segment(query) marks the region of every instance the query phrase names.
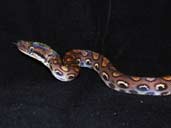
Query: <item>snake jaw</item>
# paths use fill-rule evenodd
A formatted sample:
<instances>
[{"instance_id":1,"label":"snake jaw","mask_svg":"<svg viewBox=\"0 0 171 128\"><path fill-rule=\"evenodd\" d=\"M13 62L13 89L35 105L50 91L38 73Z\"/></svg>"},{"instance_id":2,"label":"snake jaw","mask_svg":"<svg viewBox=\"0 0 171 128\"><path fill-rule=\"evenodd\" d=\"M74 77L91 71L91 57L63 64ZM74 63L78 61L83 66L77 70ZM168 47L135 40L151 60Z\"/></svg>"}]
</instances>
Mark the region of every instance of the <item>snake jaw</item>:
<instances>
[{"instance_id":1,"label":"snake jaw","mask_svg":"<svg viewBox=\"0 0 171 128\"><path fill-rule=\"evenodd\" d=\"M31 42L21 40L16 43L18 49L23 52L28 52L28 50L31 46Z\"/></svg>"}]
</instances>

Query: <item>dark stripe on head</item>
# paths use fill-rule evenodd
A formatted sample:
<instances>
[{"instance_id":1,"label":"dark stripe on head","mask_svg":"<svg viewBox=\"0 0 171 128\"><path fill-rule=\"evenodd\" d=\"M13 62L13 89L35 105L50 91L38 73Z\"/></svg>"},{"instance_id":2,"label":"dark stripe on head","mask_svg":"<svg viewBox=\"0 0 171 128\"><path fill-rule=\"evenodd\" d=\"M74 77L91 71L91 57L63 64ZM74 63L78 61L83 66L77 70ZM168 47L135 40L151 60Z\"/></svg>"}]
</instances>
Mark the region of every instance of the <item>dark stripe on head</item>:
<instances>
[{"instance_id":1,"label":"dark stripe on head","mask_svg":"<svg viewBox=\"0 0 171 128\"><path fill-rule=\"evenodd\" d=\"M37 55L45 60L46 60L45 56L36 51L33 51L33 53L37 54Z\"/></svg>"}]
</instances>

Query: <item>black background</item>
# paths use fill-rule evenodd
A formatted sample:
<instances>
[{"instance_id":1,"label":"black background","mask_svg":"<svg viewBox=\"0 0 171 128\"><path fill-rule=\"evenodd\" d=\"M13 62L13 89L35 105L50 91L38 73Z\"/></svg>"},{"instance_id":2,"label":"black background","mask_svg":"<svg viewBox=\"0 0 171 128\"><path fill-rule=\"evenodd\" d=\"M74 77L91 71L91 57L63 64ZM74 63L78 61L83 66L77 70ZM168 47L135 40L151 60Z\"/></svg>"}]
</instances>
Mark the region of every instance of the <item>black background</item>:
<instances>
[{"instance_id":1,"label":"black background","mask_svg":"<svg viewBox=\"0 0 171 128\"><path fill-rule=\"evenodd\" d=\"M6 0L0 3L0 97L0 127L3 128L107 128L153 128L151 127L167 128L171 127L171 96L163 97L142 96L125 94L114 91L110 89L105 85L94 71L86 69L82 69L79 78L71 82L66 83L56 80L51 74L48 69L38 62L20 53L12 43L22 39L27 40L40 41L49 45L62 55L68 50L77 48L84 49L89 49L100 53L108 57L115 66L121 71L131 75L154 76L159 76L171 73L171 18L171 4L169 0L147 0L141 1L135 0L131 1L125 0L111 0L111 11L109 11L110 5L110 0L51 0L47 1L43 0ZM107 14L112 14L108 23L109 15Z\"/></svg>"}]
</instances>

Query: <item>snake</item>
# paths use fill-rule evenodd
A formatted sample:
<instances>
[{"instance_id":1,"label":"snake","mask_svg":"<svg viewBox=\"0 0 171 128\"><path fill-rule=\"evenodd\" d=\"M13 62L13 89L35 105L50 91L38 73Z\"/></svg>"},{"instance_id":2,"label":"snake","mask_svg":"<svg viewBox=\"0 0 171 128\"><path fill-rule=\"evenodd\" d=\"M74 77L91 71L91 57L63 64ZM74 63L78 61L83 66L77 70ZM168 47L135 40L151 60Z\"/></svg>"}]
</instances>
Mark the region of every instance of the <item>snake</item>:
<instances>
[{"instance_id":1,"label":"snake","mask_svg":"<svg viewBox=\"0 0 171 128\"><path fill-rule=\"evenodd\" d=\"M87 68L92 69L97 72L100 77L108 87L118 92L122 92L128 94L148 95L153 96L164 96L171 95L171 75L167 75L159 77L134 76L128 75L119 71L105 56L93 51L89 50L74 49L69 51L65 53L65 55L61 58L59 54L49 46L43 43L34 41L29 41L19 40L21 41L17 41L16 46L17 44L17 49L23 53L39 61L45 65L50 71L55 78L61 81L67 82L72 80L76 78L79 74L81 68L83 67Z\"/></svg>"}]
</instances>

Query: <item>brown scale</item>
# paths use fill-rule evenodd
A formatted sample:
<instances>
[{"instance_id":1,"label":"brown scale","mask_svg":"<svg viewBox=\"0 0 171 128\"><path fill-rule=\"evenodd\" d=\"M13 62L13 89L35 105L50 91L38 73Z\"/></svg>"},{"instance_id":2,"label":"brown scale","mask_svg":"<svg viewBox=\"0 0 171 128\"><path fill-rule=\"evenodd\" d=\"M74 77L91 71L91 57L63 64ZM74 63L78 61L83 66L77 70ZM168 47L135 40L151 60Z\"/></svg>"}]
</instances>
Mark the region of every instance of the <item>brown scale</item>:
<instances>
[{"instance_id":1,"label":"brown scale","mask_svg":"<svg viewBox=\"0 0 171 128\"><path fill-rule=\"evenodd\" d=\"M45 49L35 48L33 52L45 59L46 59L50 65L50 69L51 71L55 71L56 74L60 76L64 76L65 79L66 77L66 81L75 78L79 73L80 68L78 64L82 64L83 63L87 65L90 69L91 67L96 71L97 71L107 86L115 90L122 92L133 94L154 95L170 95L171 89L171 76L166 76L155 78L149 77L145 77L129 76L122 73L117 70L110 62L107 58L100 54L95 52L84 50L72 50L66 53L62 61L60 57L55 54L54 56L54 52L48 45L46 51ZM31 46L31 42L23 41L19 41L21 42L18 42L17 46L20 51L25 51L22 53L26 53ZM86 65L80 65L84 67Z\"/></svg>"},{"instance_id":2,"label":"brown scale","mask_svg":"<svg viewBox=\"0 0 171 128\"><path fill-rule=\"evenodd\" d=\"M166 95L170 94L167 90L168 86L166 80L171 80L171 77L169 76L161 78L163 79L163 80L155 78L146 77L142 77L130 76L130 77L121 73L117 71L115 67L111 66L111 65L108 59L104 57L103 56L101 64L101 68L104 68L104 70L102 70L101 74L104 81L112 81L114 82L109 82L108 86L112 87L110 88L115 88L116 85L119 89L120 87L120 91L129 90L127 89L131 90L128 92L133 93L139 93L136 90L144 92L147 91L148 94L151 91L155 92L156 91L161 92L161 96L163 92L163 94ZM107 70L107 65L108 67L109 70ZM111 70L112 68L113 70L113 71Z\"/></svg>"}]
</instances>

